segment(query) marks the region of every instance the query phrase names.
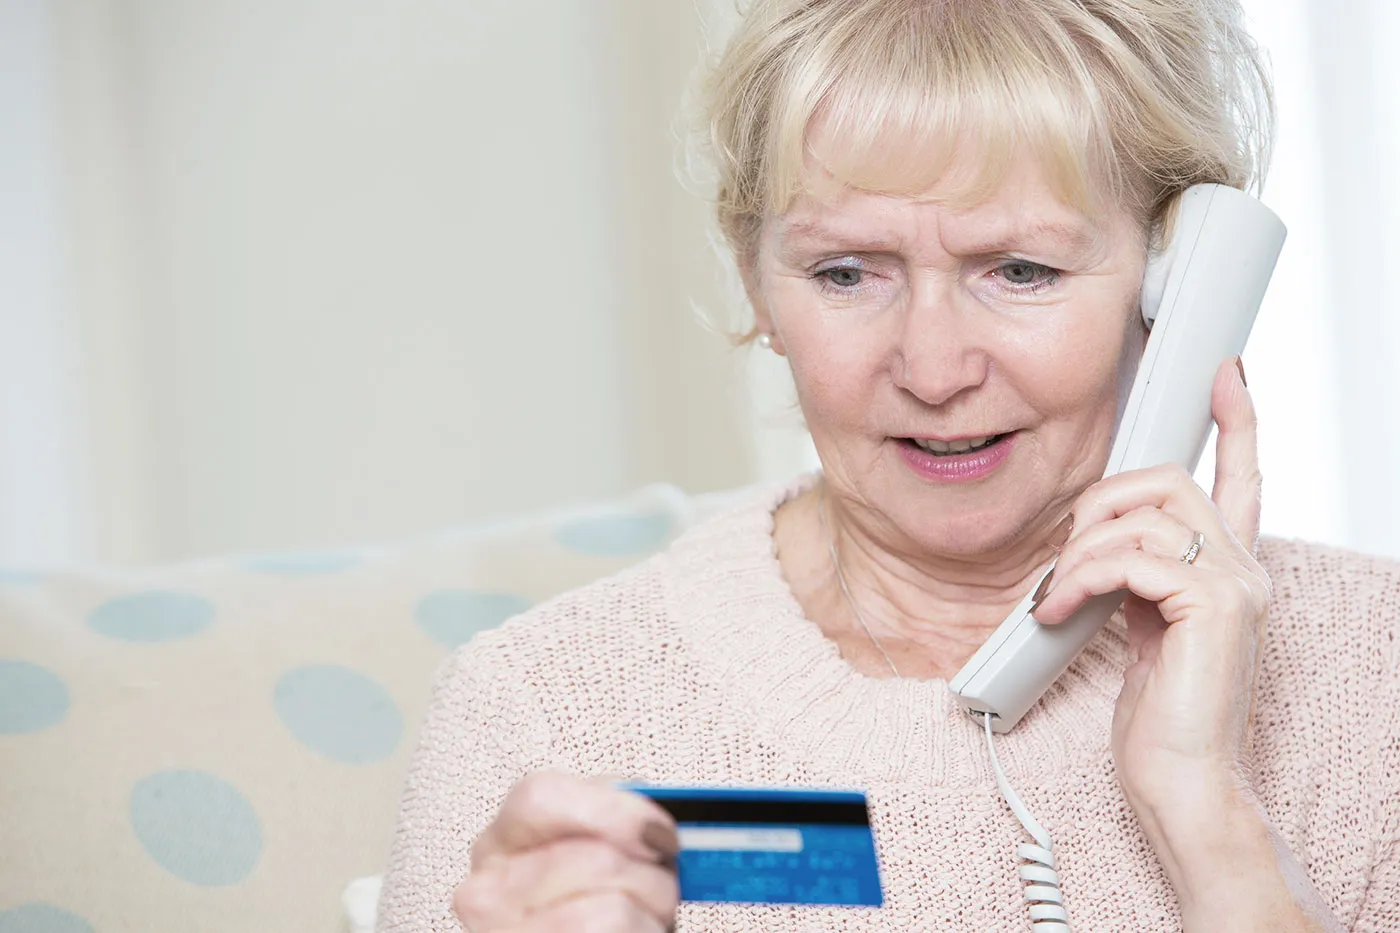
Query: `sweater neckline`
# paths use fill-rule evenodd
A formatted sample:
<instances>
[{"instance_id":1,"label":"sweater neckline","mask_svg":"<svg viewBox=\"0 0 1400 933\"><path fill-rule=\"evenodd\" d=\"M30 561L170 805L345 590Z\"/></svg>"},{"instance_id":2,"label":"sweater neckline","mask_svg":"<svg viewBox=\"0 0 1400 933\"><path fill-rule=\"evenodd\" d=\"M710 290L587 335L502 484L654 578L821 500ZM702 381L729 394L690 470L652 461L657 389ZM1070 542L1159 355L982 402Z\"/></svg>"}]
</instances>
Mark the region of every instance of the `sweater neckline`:
<instances>
[{"instance_id":1,"label":"sweater neckline","mask_svg":"<svg viewBox=\"0 0 1400 933\"><path fill-rule=\"evenodd\" d=\"M804 762L820 763L823 773L836 763L855 779L985 786L992 779L981 726L959 708L943 679L878 678L857 671L805 613L782 572L773 535L776 509L814 485L820 474L811 472L789 482L758 488L750 499L688 530L672 548L675 611L723 688L747 707L763 737L793 751L794 778L800 778ZM1120 612L1010 734L998 736L998 753L1009 776L1029 781L1078 765L1102 766L1108 754L1111 719L1124 668L1130 660Z\"/></svg>"}]
</instances>

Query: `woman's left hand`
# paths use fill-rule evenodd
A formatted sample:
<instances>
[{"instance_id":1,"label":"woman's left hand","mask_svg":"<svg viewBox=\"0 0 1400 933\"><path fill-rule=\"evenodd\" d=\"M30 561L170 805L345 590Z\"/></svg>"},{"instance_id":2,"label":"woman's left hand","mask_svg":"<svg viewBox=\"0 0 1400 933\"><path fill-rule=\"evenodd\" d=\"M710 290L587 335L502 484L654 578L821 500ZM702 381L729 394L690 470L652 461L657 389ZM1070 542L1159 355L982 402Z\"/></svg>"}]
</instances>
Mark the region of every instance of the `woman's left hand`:
<instances>
[{"instance_id":1,"label":"woman's left hand","mask_svg":"<svg viewBox=\"0 0 1400 933\"><path fill-rule=\"evenodd\" d=\"M1052 624L1066 619L1091 596L1126 589L1127 638L1138 659L1126 669L1113 720L1112 749L1125 796L1145 823L1172 819L1172 810L1202 804L1223 789L1243 790L1244 766L1249 753L1256 674L1271 597L1270 580L1254 556L1259 526L1260 492L1255 411L1236 361L1231 358L1218 369L1212 389L1212 414L1219 428L1214 489L1210 498L1180 466L1151 467L1110 476L1087 489L1074 506L1074 531L1060 552L1049 590L1033 613L1037 620ZM1191 565L1181 560L1198 531L1205 542Z\"/></svg>"}]
</instances>

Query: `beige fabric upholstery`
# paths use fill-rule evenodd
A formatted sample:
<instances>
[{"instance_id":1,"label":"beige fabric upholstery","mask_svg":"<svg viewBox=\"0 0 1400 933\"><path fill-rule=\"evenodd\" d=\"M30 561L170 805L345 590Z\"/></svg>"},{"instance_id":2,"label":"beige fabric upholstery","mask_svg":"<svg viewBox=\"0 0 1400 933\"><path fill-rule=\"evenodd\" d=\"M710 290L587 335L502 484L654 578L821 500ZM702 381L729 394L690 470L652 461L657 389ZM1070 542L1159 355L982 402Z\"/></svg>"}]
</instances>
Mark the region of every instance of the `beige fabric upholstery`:
<instances>
[{"instance_id":1,"label":"beige fabric upholstery","mask_svg":"<svg viewBox=\"0 0 1400 933\"><path fill-rule=\"evenodd\" d=\"M295 930L301 933L337 933L345 928L340 894L351 879L383 871L405 770L437 664L450 648L536 602L615 571L666 545L693 517L698 505L670 486L655 486L616 502L485 527L457 530L398 545L333 553L252 557L131 571L96 568L35 574L0 570L0 931L40 929L65 933L177 930L188 933Z\"/></svg>"}]
</instances>

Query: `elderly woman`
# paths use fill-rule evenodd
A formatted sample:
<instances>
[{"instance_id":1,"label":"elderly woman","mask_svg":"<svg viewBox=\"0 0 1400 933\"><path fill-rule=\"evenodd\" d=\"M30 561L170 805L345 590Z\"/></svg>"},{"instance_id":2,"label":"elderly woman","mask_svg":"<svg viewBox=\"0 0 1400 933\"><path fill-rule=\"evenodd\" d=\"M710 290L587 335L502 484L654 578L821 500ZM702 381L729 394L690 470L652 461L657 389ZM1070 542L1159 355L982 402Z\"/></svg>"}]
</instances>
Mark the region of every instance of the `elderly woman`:
<instances>
[{"instance_id":1,"label":"elderly woman","mask_svg":"<svg viewBox=\"0 0 1400 933\"><path fill-rule=\"evenodd\" d=\"M1255 184L1267 151L1268 90L1233 0L756 0L709 80L709 117L719 176L719 218L748 290L758 344L787 358L823 468L690 530L665 553L623 574L546 603L475 641L444 665L406 794L382 907L381 931L719 931L1028 929L1014 854L1022 832L998 794L978 722L961 712L945 683L1055 563L1035 614L1043 624L1063 621L1092 594L1130 590L1121 612L998 747L1011 783L1052 833L1071 919L1080 930L1400 930L1400 754L1396 668L1400 573L1395 565L1288 541L1257 541L1260 495L1254 411L1238 359L1220 360L1211 402L1219 433L1214 490L1207 496L1181 468L1147 468L1102 479L1115 424L1147 337L1138 303L1145 262L1186 186ZM675 826L653 801L616 787L617 776L666 783L863 787L868 794L886 898L881 909L677 903ZM1206 541L1193 564L1181 559L1196 530Z\"/></svg>"}]
</instances>

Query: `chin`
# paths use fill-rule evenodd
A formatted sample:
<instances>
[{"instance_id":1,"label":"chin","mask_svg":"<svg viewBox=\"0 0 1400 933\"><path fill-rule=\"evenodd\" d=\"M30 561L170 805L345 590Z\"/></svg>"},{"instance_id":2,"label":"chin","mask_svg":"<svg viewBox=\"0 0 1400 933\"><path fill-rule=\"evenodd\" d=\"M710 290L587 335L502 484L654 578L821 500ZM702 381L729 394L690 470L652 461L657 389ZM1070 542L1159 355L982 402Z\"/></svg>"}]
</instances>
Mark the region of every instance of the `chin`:
<instances>
[{"instance_id":1,"label":"chin","mask_svg":"<svg viewBox=\"0 0 1400 933\"><path fill-rule=\"evenodd\" d=\"M998 552L1017 540L1022 534L1025 523L1022 517L1004 512L990 514L985 511L976 511L963 516L949 516L945 513L931 517L929 521L914 527L906 526L905 533L923 549L929 552L970 557Z\"/></svg>"},{"instance_id":2,"label":"chin","mask_svg":"<svg viewBox=\"0 0 1400 933\"><path fill-rule=\"evenodd\" d=\"M951 534L928 544L941 553L972 559L984 555L995 554L1005 549L1014 539L1013 535L998 534L992 529L983 528L979 530L962 534Z\"/></svg>"}]
</instances>

